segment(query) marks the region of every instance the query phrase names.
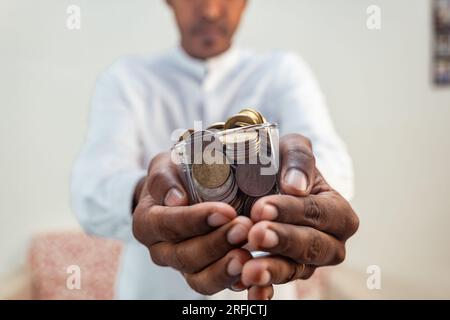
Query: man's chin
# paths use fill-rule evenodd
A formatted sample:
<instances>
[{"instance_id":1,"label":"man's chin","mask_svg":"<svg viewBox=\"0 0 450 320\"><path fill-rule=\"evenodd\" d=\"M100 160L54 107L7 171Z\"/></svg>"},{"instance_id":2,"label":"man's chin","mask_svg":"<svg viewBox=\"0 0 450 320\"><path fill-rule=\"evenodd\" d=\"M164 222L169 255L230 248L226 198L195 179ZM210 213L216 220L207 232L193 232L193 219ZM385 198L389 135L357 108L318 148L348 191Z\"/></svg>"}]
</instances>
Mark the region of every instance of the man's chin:
<instances>
[{"instance_id":1,"label":"man's chin","mask_svg":"<svg viewBox=\"0 0 450 320\"><path fill-rule=\"evenodd\" d=\"M230 45L230 41L221 36L210 36L202 35L204 36L199 36L189 39L185 39L182 41L182 45L186 52L191 56L195 58L204 60L207 59L212 58L223 53L229 49Z\"/></svg>"},{"instance_id":2,"label":"man's chin","mask_svg":"<svg viewBox=\"0 0 450 320\"><path fill-rule=\"evenodd\" d=\"M203 38L198 48L199 55L204 59L212 58L223 53L229 49L230 45L229 43L224 43L224 41L219 39L215 37L206 37L204 38Z\"/></svg>"}]
</instances>

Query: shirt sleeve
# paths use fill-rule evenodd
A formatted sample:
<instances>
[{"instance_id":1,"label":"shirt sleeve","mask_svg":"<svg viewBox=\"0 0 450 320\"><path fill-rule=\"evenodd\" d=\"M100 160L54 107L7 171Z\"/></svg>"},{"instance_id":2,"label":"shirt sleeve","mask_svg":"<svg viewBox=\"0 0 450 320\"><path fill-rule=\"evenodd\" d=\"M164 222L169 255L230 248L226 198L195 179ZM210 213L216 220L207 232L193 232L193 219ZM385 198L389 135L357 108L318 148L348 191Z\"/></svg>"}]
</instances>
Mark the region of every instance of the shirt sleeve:
<instances>
[{"instance_id":1,"label":"shirt sleeve","mask_svg":"<svg viewBox=\"0 0 450 320\"><path fill-rule=\"evenodd\" d=\"M350 201L354 195L352 162L345 145L336 132L326 105L324 97L314 76L307 64L296 55L289 53L281 55L281 59L277 59L278 66L266 103L265 108L280 125L280 135L291 133L299 133L309 138L312 142L314 154L316 158L316 165L330 185Z\"/></svg>"},{"instance_id":2,"label":"shirt sleeve","mask_svg":"<svg viewBox=\"0 0 450 320\"><path fill-rule=\"evenodd\" d=\"M145 176L146 172L142 162L142 148L138 133L138 127L130 102L131 98L129 90L119 80L126 77L124 67L113 66L98 78L92 100L86 139L72 171L71 188L72 207L82 226L90 234L118 239L126 241L132 239L131 223L132 219L132 201L135 187L140 179Z\"/></svg>"}]
</instances>

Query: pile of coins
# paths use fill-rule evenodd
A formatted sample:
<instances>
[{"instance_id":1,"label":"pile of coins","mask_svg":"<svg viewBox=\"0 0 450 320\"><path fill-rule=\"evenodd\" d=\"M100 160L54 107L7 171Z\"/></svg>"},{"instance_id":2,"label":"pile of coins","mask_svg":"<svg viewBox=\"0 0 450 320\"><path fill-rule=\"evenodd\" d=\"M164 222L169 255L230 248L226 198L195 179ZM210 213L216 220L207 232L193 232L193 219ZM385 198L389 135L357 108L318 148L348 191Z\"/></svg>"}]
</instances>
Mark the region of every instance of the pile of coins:
<instances>
[{"instance_id":1,"label":"pile of coins","mask_svg":"<svg viewBox=\"0 0 450 320\"><path fill-rule=\"evenodd\" d=\"M278 193L277 184L277 172L275 171L270 174L262 174L262 168L271 166L271 140L269 127L260 127L268 121L256 110L246 108L224 122L214 123L205 130L195 131L191 129L187 131L180 137L179 142L184 141L185 152L187 180L191 183L191 188L188 188L194 202L203 202L216 201L228 203L240 214L248 216L254 203L261 197ZM210 155L212 159L205 159L205 153Z\"/></svg>"}]
</instances>

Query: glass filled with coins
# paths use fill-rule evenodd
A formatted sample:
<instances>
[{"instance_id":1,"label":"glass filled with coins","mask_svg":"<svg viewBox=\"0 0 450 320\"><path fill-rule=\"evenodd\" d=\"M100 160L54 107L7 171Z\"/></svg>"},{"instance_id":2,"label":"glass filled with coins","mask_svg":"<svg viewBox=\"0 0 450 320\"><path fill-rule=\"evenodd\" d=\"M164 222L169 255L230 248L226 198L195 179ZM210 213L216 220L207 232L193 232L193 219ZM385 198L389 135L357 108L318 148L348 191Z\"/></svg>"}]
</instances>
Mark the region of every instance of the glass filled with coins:
<instances>
[{"instance_id":1,"label":"glass filled with coins","mask_svg":"<svg viewBox=\"0 0 450 320\"><path fill-rule=\"evenodd\" d=\"M188 130L182 134L172 149L172 159L177 162L180 171L180 175L188 192L191 204L212 201L224 202L232 206L238 214L249 216L253 204L260 198L267 195L278 193L278 128L276 124L267 122L263 115L254 109L247 108L242 110L225 121L212 124L204 130Z\"/></svg>"}]
</instances>

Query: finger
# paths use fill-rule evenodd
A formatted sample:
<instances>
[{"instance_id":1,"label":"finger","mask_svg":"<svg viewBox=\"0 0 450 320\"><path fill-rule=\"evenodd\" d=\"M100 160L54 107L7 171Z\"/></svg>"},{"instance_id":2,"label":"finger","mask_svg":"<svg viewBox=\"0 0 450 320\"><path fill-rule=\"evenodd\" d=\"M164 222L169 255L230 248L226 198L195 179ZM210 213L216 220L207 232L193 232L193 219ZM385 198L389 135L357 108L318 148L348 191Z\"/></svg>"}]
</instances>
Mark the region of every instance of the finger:
<instances>
[{"instance_id":1,"label":"finger","mask_svg":"<svg viewBox=\"0 0 450 320\"><path fill-rule=\"evenodd\" d=\"M182 182L179 175L178 168L174 162L173 162L169 152L165 152L160 154L153 158L149 166L147 178L147 190L154 200L156 204L171 206L184 206L188 204L189 200Z\"/></svg>"},{"instance_id":2,"label":"finger","mask_svg":"<svg viewBox=\"0 0 450 320\"><path fill-rule=\"evenodd\" d=\"M312 151L312 147L308 138L298 134L291 134L283 137L280 141L280 159L281 163L280 182L280 188L282 193L300 196L308 195L313 185L315 174L315 159Z\"/></svg>"},{"instance_id":3,"label":"finger","mask_svg":"<svg viewBox=\"0 0 450 320\"><path fill-rule=\"evenodd\" d=\"M242 283L246 286L267 286L273 284L282 284L299 279L307 279L312 276L316 268L315 266L300 264L296 263L292 260L281 256L269 256L250 260L244 265L241 276Z\"/></svg>"},{"instance_id":4,"label":"finger","mask_svg":"<svg viewBox=\"0 0 450 320\"><path fill-rule=\"evenodd\" d=\"M274 290L272 285L270 285L265 287L260 287L254 286L249 288L248 293L248 300L271 300L274 294Z\"/></svg>"},{"instance_id":5,"label":"finger","mask_svg":"<svg viewBox=\"0 0 450 320\"><path fill-rule=\"evenodd\" d=\"M345 259L345 248L344 244L333 237L325 233L313 228L273 222L263 221L254 225L251 229L248 236L250 246L256 250L260 250L288 257L299 263L309 264L317 266L330 265L340 264Z\"/></svg>"},{"instance_id":6,"label":"finger","mask_svg":"<svg viewBox=\"0 0 450 320\"><path fill-rule=\"evenodd\" d=\"M133 220L133 231L136 238L142 243L149 246L161 241L178 242L199 235L208 233L216 228L232 221L237 215L235 210L228 204L217 202L208 202L197 204L192 206L174 207L169 207L156 205L152 205L152 199L144 198L140 202L134 213Z\"/></svg>"},{"instance_id":7,"label":"finger","mask_svg":"<svg viewBox=\"0 0 450 320\"><path fill-rule=\"evenodd\" d=\"M230 288L232 291L239 292L243 291L244 290L249 288L243 284L241 280L238 280L238 281L232 284Z\"/></svg>"},{"instance_id":8,"label":"finger","mask_svg":"<svg viewBox=\"0 0 450 320\"><path fill-rule=\"evenodd\" d=\"M311 227L333 235L339 239L346 240L356 232L359 223L356 215L348 202L333 190L316 195L311 195L304 197L297 197L289 195L274 195L261 198L253 206L251 212L251 217L254 222L265 220L275 221L284 223Z\"/></svg>"},{"instance_id":9,"label":"finger","mask_svg":"<svg viewBox=\"0 0 450 320\"><path fill-rule=\"evenodd\" d=\"M229 223L205 235L195 237L179 243L161 242L150 247L150 253L153 260L156 264L164 266L170 266L180 271L187 273L196 273L202 270L209 265L223 257L233 248L240 247L247 242L247 237L252 224L250 219L243 216L239 216Z\"/></svg>"},{"instance_id":10,"label":"finger","mask_svg":"<svg viewBox=\"0 0 450 320\"><path fill-rule=\"evenodd\" d=\"M237 290L232 286L239 282L242 269L245 263L252 258L251 254L247 251L242 249L233 249L222 258L198 273L190 274L184 274L186 280L192 289L201 294L206 295L214 294L226 288ZM239 286L240 291L246 288L245 287L241 289Z\"/></svg>"}]
</instances>

